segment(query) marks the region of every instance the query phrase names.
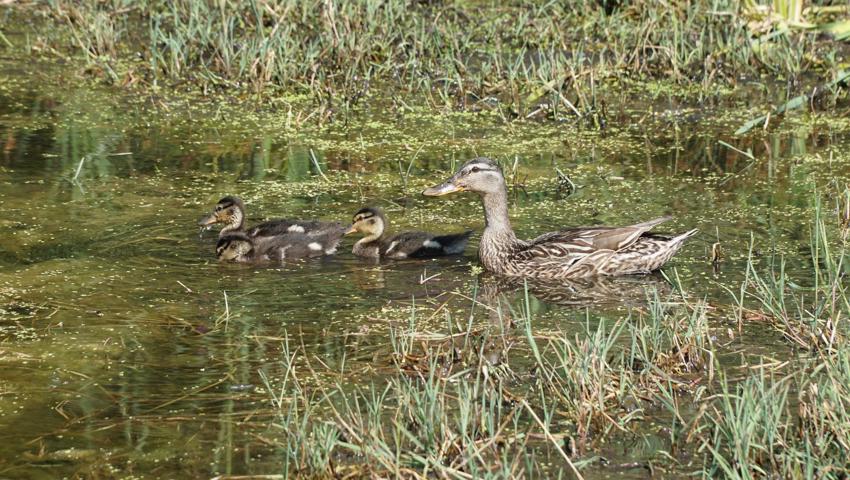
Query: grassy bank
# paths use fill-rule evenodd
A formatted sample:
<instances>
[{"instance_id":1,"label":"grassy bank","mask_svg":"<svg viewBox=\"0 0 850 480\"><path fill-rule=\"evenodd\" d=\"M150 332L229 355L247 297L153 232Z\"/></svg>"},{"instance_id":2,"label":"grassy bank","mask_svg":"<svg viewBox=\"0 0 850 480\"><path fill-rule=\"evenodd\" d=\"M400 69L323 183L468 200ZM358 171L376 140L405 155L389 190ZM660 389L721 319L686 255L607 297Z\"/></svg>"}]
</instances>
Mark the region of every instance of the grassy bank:
<instances>
[{"instance_id":1,"label":"grassy bank","mask_svg":"<svg viewBox=\"0 0 850 480\"><path fill-rule=\"evenodd\" d=\"M822 84L834 79L843 70L845 46L817 28L846 13L841 7L810 7L804 11L811 28L788 28L792 18L749 2L731 0L602 2L587 0L576 2L417 2L265 1L177 2L119 0L71 2L52 0L45 7L21 6L26 14L37 9L57 31L37 28L28 46L62 55L82 56L87 64L87 73L114 84L175 89L196 88L206 92L229 90L263 93L265 97L305 95L319 107L316 118L326 118L376 100L403 109L413 95L437 108L472 110L493 109L505 117L579 118L596 127L604 126L606 106L597 89L612 79L661 79L705 94L765 76L786 83L786 100L806 91L802 81L808 74Z\"/></svg>"},{"instance_id":2,"label":"grassy bank","mask_svg":"<svg viewBox=\"0 0 850 480\"><path fill-rule=\"evenodd\" d=\"M792 278L783 272L781 258L759 259L750 255L747 275L727 308L711 305L686 293L650 293L645 305L618 319L588 318L584 333L576 335L536 329L527 291L512 296L483 284L468 296L475 319L444 317L450 334L433 334L420 324L421 311L412 307L406 323L391 330L391 347L382 378L369 386L348 386L345 369L335 371L286 342L279 375L263 376L272 407L278 411L274 424L287 465L282 478L297 477L508 478L595 478L602 475L666 475L705 478L846 478L849 472L845 454L850 436L850 353L846 325L850 304L843 280L846 255L842 228L817 206L811 226L812 276ZM769 324L793 354L780 359L737 351L736 340L745 323ZM614 445L643 445L650 460L619 463ZM776 265L770 274L758 274L766 265Z\"/></svg>"}]
</instances>

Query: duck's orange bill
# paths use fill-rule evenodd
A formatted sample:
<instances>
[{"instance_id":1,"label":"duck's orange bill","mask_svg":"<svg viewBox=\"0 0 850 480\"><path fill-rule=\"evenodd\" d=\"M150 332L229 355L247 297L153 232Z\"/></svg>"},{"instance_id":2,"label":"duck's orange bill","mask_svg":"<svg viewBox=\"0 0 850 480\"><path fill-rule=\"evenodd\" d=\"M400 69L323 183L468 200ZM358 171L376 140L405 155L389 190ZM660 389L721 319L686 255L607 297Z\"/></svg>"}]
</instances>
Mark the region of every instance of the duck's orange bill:
<instances>
[{"instance_id":1,"label":"duck's orange bill","mask_svg":"<svg viewBox=\"0 0 850 480\"><path fill-rule=\"evenodd\" d=\"M452 193L464 191L464 189L458 186L451 182L446 182L438 186L430 187L423 191L423 195L428 196L440 196Z\"/></svg>"}]
</instances>

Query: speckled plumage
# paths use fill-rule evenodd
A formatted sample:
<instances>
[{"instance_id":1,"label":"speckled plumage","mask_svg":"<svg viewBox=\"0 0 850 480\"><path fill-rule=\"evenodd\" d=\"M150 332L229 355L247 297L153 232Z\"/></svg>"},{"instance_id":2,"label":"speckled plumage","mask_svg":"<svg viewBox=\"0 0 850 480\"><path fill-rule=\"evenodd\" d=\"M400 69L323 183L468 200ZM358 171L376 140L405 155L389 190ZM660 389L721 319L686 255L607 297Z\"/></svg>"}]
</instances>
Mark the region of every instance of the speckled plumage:
<instances>
[{"instance_id":1,"label":"speckled plumage","mask_svg":"<svg viewBox=\"0 0 850 480\"><path fill-rule=\"evenodd\" d=\"M353 224L348 233L360 232L367 235L355 243L352 252L360 257L400 259L409 258L427 258L458 254L462 253L468 241L471 231L454 234L440 235L419 231L402 232L394 235L385 235L386 218L382 211L376 208L367 207L360 210L353 216Z\"/></svg>"},{"instance_id":2,"label":"speckled plumage","mask_svg":"<svg viewBox=\"0 0 850 480\"><path fill-rule=\"evenodd\" d=\"M323 234L288 233L271 237L251 237L241 232L227 233L219 238L216 248L217 258L221 261L230 261L244 263L280 262L291 260L334 254L343 232L339 231L335 233L331 232Z\"/></svg>"},{"instance_id":3,"label":"speckled plumage","mask_svg":"<svg viewBox=\"0 0 850 480\"><path fill-rule=\"evenodd\" d=\"M659 268L677 252L685 240L697 232L693 230L671 238L647 233L655 226L670 219L663 217L626 227L579 227L544 234L530 241L524 241L517 238L511 227L507 207L507 188L501 171L496 163L486 157L468 161L456 174L443 184L427 189L424 195L435 196L460 191L473 191L481 196L485 213L486 225L479 247L480 261L486 270L500 275L546 279L562 279L586 277L596 275L620 275L650 272Z\"/></svg>"},{"instance_id":4,"label":"speckled plumage","mask_svg":"<svg viewBox=\"0 0 850 480\"><path fill-rule=\"evenodd\" d=\"M245 214L244 204L239 197L227 196L218 201L212 213L199 221L200 225L205 226L220 223L225 224L218 235L222 236L229 233L241 232L252 238L269 237L297 233L301 233L311 236L321 236L338 232L343 233L345 228L341 223L313 220L273 219L248 228L244 228Z\"/></svg>"},{"instance_id":5,"label":"speckled plumage","mask_svg":"<svg viewBox=\"0 0 850 480\"><path fill-rule=\"evenodd\" d=\"M211 225L217 223L225 223L220 232L217 253L220 260L224 251L226 257L231 252L219 248L224 244L240 245L243 250L247 249L246 253L223 259L241 262L277 261L334 254L346 228L340 222L309 221L278 219L265 222L246 229L244 227L244 203L237 197L228 196L221 199L211 214L199 221L199 225Z\"/></svg>"}]
</instances>

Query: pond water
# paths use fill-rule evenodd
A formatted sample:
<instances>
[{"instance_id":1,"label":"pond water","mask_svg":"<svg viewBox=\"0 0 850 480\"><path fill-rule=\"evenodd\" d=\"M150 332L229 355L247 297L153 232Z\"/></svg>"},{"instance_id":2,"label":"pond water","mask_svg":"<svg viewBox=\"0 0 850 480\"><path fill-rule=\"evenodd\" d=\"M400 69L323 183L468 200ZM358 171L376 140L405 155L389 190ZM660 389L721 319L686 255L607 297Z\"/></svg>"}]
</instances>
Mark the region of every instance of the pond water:
<instances>
[{"instance_id":1,"label":"pond water","mask_svg":"<svg viewBox=\"0 0 850 480\"><path fill-rule=\"evenodd\" d=\"M228 107L192 100L165 103L155 98L116 97L113 90L64 82L8 64L0 71L0 227L0 421L0 478L117 477L206 478L221 474L279 474L269 398L258 372L279 376L285 341L321 363L328 375L354 385L378 381L391 364L390 327L408 322L413 307L424 331L449 332L442 308L468 319L477 280L476 246L484 221L479 203L471 196L430 199L418 195L425 186L443 180L458 163L482 154L505 164L511 186L511 216L519 236L527 238L564 226L633 223L669 213L675 217L659 231L701 230L664 270L677 273L686 291L721 309L732 301L724 286L735 288L743 275L750 243L765 260L773 254L786 256L790 273L806 273L815 185L825 192L842 189L850 177L847 125L816 116L789 118L783 126L740 139L730 134L754 110L746 96L689 102L673 94L653 94L638 84L621 86L632 94L614 95L605 132L582 129L580 125L526 122L505 126L494 113L434 115L415 109L403 115L387 113L378 99L351 119L320 127L287 125L287 111ZM250 223L275 217L345 220L365 204L383 207L394 231L416 228L440 232L476 229L465 255L435 260L369 263L349 254L354 239L346 238L338 255L291 264L257 267L216 263L215 232L199 233L195 222L226 194L244 197ZM630 286L578 285L574 297L531 292L535 331L583 332L587 321L622 317L645 293L631 294ZM761 325L747 326L728 355L789 355L781 336ZM653 454L654 446L613 445L607 455L623 462L640 461ZM579 188L572 195L560 188L556 168L568 175ZM725 260L716 267L707 259L713 243L720 241ZM752 159L721 144L718 139L755 155ZM634 282L667 285L655 276ZM722 318L711 327L725 331Z\"/></svg>"}]
</instances>

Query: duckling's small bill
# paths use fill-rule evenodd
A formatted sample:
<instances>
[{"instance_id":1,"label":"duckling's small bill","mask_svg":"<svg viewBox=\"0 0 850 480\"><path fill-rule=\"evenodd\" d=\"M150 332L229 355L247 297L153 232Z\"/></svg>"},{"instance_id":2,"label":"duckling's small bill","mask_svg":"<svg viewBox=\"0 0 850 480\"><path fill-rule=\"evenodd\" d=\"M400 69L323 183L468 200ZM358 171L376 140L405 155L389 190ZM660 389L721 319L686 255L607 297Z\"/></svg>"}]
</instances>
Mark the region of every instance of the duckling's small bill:
<instances>
[{"instance_id":1,"label":"duckling's small bill","mask_svg":"<svg viewBox=\"0 0 850 480\"><path fill-rule=\"evenodd\" d=\"M423 191L423 195L428 196L442 196L448 194L457 192L461 192L465 190L464 188L459 186L454 183L449 181L437 186L430 187Z\"/></svg>"},{"instance_id":2,"label":"duckling's small bill","mask_svg":"<svg viewBox=\"0 0 850 480\"><path fill-rule=\"evenodd\" d=\"M220 220L218 218L215 214L211 214L202 218L198 221L198 225L201 226L209 226L214 224L219 223Z\"/></svg>"}]
</instances>

